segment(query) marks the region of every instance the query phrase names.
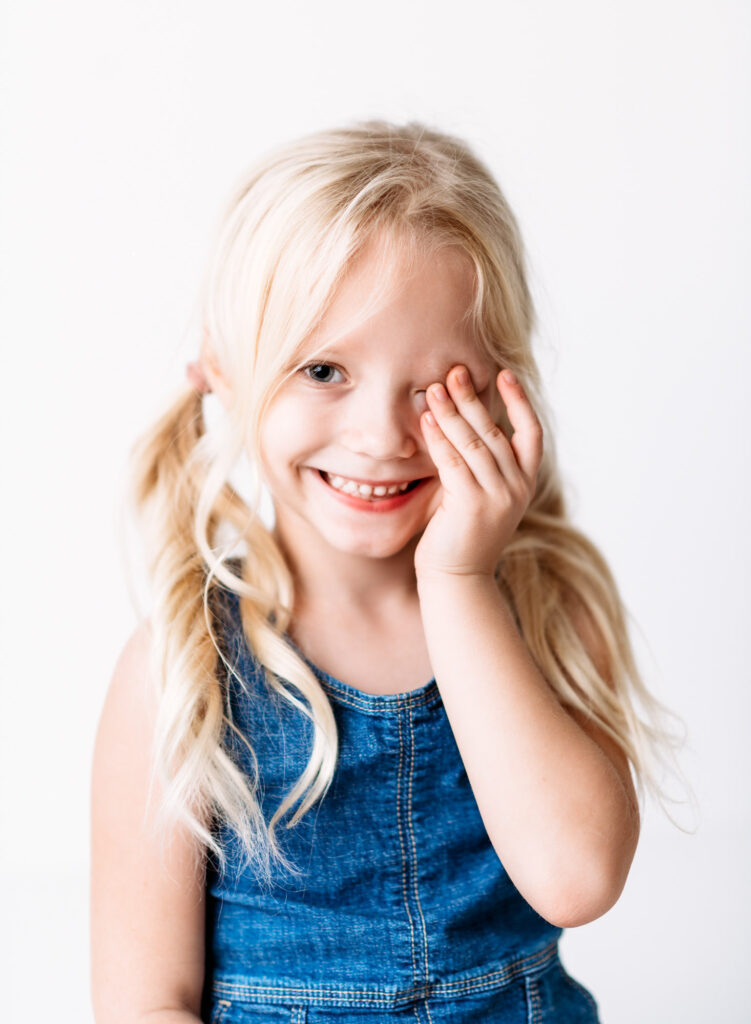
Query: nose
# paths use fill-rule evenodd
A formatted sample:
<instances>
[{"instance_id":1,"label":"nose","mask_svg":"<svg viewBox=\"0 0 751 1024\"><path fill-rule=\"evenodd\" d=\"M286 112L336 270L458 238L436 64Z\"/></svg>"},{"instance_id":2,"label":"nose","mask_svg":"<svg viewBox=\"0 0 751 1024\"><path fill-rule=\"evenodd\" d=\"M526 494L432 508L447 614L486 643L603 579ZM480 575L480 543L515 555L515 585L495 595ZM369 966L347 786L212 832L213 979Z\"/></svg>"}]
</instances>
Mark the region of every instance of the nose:
<instances>
[{"instance_id":1,"label":"nose","mask_svg":"<svg viewBox=\"0 0 751 1024\"><path fill-rule=\"evenodd\" d=\"M400 396L390 394L384 389L370 389L368 395L363 394L353 398L343 413L340 437L342 444L355 454L378 461L405 459L412 457L418 449L421 432L419 424L419 414L427 407L423 393Z\"/></svg>"}]
</instances>

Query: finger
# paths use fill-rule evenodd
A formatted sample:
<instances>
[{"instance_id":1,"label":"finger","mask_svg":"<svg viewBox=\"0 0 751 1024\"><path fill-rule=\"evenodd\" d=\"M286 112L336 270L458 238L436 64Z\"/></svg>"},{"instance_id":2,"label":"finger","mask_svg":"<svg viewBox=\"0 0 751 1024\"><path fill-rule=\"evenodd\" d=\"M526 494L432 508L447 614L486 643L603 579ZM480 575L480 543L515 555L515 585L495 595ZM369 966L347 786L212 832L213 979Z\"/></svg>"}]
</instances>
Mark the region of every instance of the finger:
<instances>
[{"instance_id":1,"label":"finger","mask_svg":"<svg viewBox=\"0 0 751 1024\"><path fill-rule=\"evenodd\" d=\"M429 404L442 430L454 447L464 459L469 467L477 484L485 490L494 493L509 482L502 472L495 454L464 416L460 412L446 390L440 383L432 384L427 393ZM508 461L511 465L515 459L509 448ZM518 477L518 468L512 466L511 471Z\"/></svg>"},{"instance_id":2,"label":"finger","mask_svg":"<svg viewBox=\"0 0 751 1024\"><path fill-rule=\"evenodd\" d=\"M420 422L427 445L429 454L439 473L439 477L442 484L449 493L454 493L463 487L471 486L477 483L466 462L446 436L433 413L429 410L421 415Z\"/></svg>"},{"instance_id":3,"label":"finger","mask_svg":"<svg viewBox=\"0 0 751 1024\"><path fill-rule=\"evenodd\" d=\"M528 481L533 481L537 475L543 454L543 433L542 426L527 397L521 384L510 370L506 369L498 374L496 381L507 410L509 421L514 429L510 442L518 463Z\"/></svg>"},{"instance_id":4,"label":"finger","mask_svg":"<svg viewBox=\"0 0 751 1024\"><path fill-rule=\"evenodd\" d=\"M521 480L521 470L517 463L516 456L501 427L495 422L475 389L469 372L464 366L458 365L451 370L447 376L447 387L458 413L463 417L481 439L492 454L504 478L508 481Z\"/></svg>"}]
</instances>

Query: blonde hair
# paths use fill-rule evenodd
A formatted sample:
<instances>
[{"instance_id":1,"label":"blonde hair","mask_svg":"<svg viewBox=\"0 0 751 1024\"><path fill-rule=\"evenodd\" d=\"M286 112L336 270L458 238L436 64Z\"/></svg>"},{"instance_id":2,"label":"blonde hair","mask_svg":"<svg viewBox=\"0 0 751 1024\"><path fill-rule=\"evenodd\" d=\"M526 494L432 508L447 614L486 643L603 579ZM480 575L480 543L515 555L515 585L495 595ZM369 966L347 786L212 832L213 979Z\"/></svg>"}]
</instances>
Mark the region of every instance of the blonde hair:
<instances>
[{"instance_id":1,"label":"blonde hair","mask_svg":"<svg viewBox=\"0 0 751 1024\"><path fill-rule=\"evenodd\" d=\"M491 173L463 141L418 123L366 121L312 134L276 150L257 162L237 189L222 220L207 273L201 314L222 374L232 385L232 407L216 431L206 430L200 393L187 385L132 450L132 497L142 524L153 591L152 628L155 676L160 691L153 763L164 784L163 817L182 820L223 868L226 860L212 825L222 821L234 830L260 878L270 881L273 861L290 869L275 832L281 817L302 798L287 827L293 826L330 787L336 764L339 740L331 705L317 678L285 637L294 602L293 579L276 540L259 516L259 478L247 502L230 483L230 474L245 451L258 463L260 423L277 390L301 365L304 352L352 261L375 235L383 240L383 276L363 319L390 289L394 253L409 257L445 245L458 246L474 266L475 297L468 315L478 344L496 366L509 366L522 382L543 424L545 443L536 492L512 540L500 553L495 579L510 603L533 659L563 704L588 713L628 756L642 798L645 786L662 798L654 767L676 741L658 723L665 710L649 693L639 675L629 641L625 610L610 570L597 548L568 521L546 404L531 345L535 316L525 274L525 256L516 220ZM215 635L216 609L212 600L223 587L239 596L243 630L268 686L313 721L314 740L306 768L266 825L258 800L258 775L248 778L224 746L225 730L234 730L256 764L253 750L231 721L227 684L231 675L241 680ZM607 657L595 666L575 624L584 615ZM241 576L228 559L239 543L245 547Z\"/></svg>"}]
</instances>

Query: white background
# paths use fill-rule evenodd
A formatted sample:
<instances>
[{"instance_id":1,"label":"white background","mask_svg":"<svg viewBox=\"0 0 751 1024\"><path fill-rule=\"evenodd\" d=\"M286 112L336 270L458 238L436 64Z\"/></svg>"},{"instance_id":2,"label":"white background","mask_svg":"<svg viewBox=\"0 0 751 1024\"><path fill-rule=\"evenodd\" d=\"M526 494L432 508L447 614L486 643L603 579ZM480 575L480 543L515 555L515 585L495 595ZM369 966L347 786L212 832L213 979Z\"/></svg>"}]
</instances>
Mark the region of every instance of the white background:
<instances>
[{"instance_id":1,"label":"white background","mask_svg":"<svg viewBox=\"0 0 751 1024\"><path fill-rule=\"evenodd\" d=\"M195 298L211 231L232 183L257 154L300 133L359 117L418 118L464 136L491 165L519 218L528 247L540 320L538 351L556 418L558 445L574 518L605 552L632 615L639 664L653 692L684 718L690 740L682 761L702 806L696 835L682 835L650 807L629 883L618 905L601 920L565 935L564 962L597 995L605 1024L740 1024L751 1016L746 969L749 956L749 627L749 280L751 248L751 5L730 0L457 2L218 2L5 0L0 28L2 108L2 570L2 1020L88 1022L88 797L90 762L97 719L116 656L134 625L115 530L115 507L127 449L179 381L197 349Z\"/></svg>"}]
</instances>

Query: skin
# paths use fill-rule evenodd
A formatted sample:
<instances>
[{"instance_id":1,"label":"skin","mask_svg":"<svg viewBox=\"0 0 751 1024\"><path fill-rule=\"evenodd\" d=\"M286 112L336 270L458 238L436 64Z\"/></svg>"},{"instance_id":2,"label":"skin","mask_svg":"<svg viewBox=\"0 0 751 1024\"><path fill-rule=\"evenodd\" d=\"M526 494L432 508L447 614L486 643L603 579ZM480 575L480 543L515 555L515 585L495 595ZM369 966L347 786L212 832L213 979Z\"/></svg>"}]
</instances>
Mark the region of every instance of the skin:
<instances>
[{"instance_id":1,"label":"skin","mask_svg":"<svg viewBox=\"0 0 751 1024\"><path fill-rule=\"evenodd\" d=\"M261 436L262 470L276 508L276 533L296 577L301 594L312 604L337 597L339 606L373 615L386 604L416 600L415 553L420 537L442 503L443 489L420 418L427 407L425 392L438 377L444 381L459 357L471 374L488 414L498 412L493 385L494 371L461 321L472 295L472 275L467 259L455 249L444 249L438 258L424 262L380 310L343 341L333 341L367 301L378 260L377 246L373 244L351 271L316 336L316 351L325 350L329 382L317 382L301 372L283 386L264 417ZM367 515L347 509L327 495L316 475L318 469L357 479L402 481L429 476L429 481L404 509L388 515Z\"/></svg>"},{"instance_id":2,"label":"skin","mask_svg":"<svg viewBox=\"0 0 751 1024\"><path fill-rule=\"evenodd\" d=\"M498 382L514 431L510 442L496 427L458 367L449 374L447 393L429 389L430 413L423 416L423 428L443 484L442 502L416 550L418 589L423 624L436 680L488 834L505 868L523 896L547 921L568 928L592 921L612 907L623 889L638 840L638 808L626 759L615 743L585 717L562 707L538 669L493 578L496 552L509 541L532 497L542 451L542 429L519 383L499 375ZM579 620L576 624L604 678L608 678L605 658L588 623ZM473 700L466 699L469 684Z\"/></svg>"},{"instance_id":3,"label":"skin","mask_svg":"<svg viewBox=\"0 0 751 1024\"><path fill-rule=\"evenodd\" d=\"M466 368L459 364L449 372L446 387L438 381L427 390L429 409L421 418L421 425L431 458L438 469L441 486L441 501L414 553L417 579L441 574L492 577L499 555L512 536L533 496L543 450L542 426L511 369L497 374L495 385L505 403L514 431L509 441L479 399Z\"/></svg>"},{"instance_id":4,"label":"skin","mask_svg":"<svg viewBox=\"0 0 751 1024\"><path fill-rule=\"evenodd\" d=\"M447 249L421 263L396 294L360 328L321 356L319 346L335 336L365 302L378 266L376 252L366 250L345 281L318 336L316 361L330 363L338 371L319 384L298 375L281 389L264 420L261 441L264 475L275 502L278 538L294 572L303 607L324 606L331 615L387 623L394 611L417 603L431 665L489 837L517 888L540 914L563 928L598 918L616 902L625 882L638 839L639 815L629 768L621 749L585 716L564 708L541 675L492 577L497 559L517 527L534 494L543 448L542 426L521 385L487 364L461 322L471 297L471 267L460 252ZM430 476L430 482L400 511L378 516L340 506L316 477L319 468L348 477L394 481ZM572 619L603 679L608 679L607 657L591 624L578 613ZM502 402L514 431L509 441L497 425ZM206 369L210 382L231 391L213 364Z\"/></svg>"}]
</instances>

